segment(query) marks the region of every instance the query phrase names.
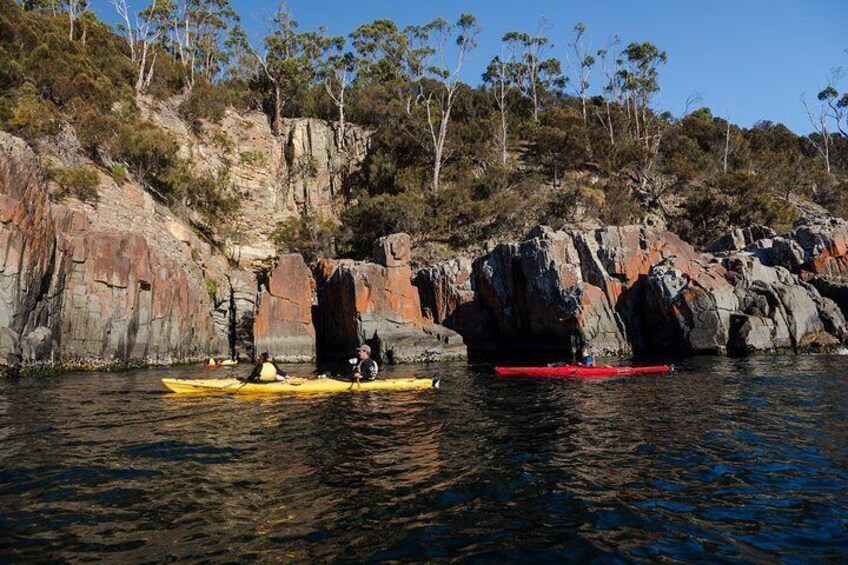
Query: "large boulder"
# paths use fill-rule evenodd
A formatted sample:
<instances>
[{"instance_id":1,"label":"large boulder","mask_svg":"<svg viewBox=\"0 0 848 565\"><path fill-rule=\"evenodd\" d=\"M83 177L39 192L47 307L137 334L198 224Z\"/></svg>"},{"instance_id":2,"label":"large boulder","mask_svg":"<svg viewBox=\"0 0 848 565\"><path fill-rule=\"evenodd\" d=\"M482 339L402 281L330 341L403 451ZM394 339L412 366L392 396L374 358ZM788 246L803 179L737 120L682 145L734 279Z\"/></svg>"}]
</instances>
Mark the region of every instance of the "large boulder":
<instances>
[{"instance_id":1,"label":"large boulder","mask_svg":"<svg viewBox=\"0 0 848 565\"><path fill-rule=\"evenodd\" d=\"M273 359L286 362L310 362L316 359L316 336L312 318L314 280L309 269L300 254L286 254L279 257L269 279L268 288L261 290L254 322L253 333L256 353L268 352Z\"/></svg>"},{"instance_id":2,"label":"large boulder","mask_svg":"<svg viewBox=\"0 0 848 565\"><path fill-rule=\"evenodd\" d=\"M755 224L744 228L738 227L732 228L722 235L709 245L709 251L713 253L721 253L738 251L742 250L760 240L774 238L776 235L775 231L768 227Z\"/></svg>"},{"instance_id":3,"label":"large boulder","mask_svg":"<svg viewBox=\"0 0 848 565\"><path fill-rule=\"evenodd\" d=\"M692 262L683 270L666 262L652 266L648 274L649 311L652 315L654 323L645 331L649 333L653 349L659 351L674 351L680 353L725 353L730 331L731 317L738 309L738 300L733 287L726 279L724 269L720 264Z\"/></svg>"},{"instance_id":4,"label":"large boulder","mask_svg":"<svg viewBox=\"0 0 848 565\"><path fill-rule=\"evenodd\" d=\"M368 342L378 358L391 363L456 358L465 358L466 348L459 334L424 317L417 288L413 286L409 257L409 236L405 234L394 234L378 240L375 246L375 262L323 261L316 268L318 283L318 318L316 322L319 338L319 353L322 358L339 359L350 357L358 344Z\"/></svg>"}]
</instances>

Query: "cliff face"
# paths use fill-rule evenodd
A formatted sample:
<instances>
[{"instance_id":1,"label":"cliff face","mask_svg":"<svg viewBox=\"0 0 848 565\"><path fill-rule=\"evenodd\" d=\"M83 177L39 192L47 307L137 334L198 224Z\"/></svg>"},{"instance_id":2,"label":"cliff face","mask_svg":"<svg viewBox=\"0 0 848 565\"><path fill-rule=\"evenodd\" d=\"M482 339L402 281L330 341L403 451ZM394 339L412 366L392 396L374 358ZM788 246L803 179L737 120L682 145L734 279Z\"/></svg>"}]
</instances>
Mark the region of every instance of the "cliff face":
<instances>
[{"instance_id":1,"label":"cliff face","mask_svg":"<svg viewBox=\"0 0 848 565\"><path fill-rule=\"evenodd\" d=\"M565 358L587 341L600 353L662 352L747 354L762 351L812 351L830 348L848 338L848 222L832 218L805 221L782 236L757 226L730 232L703 255L668 231L635 226L563 231L537 227L521 242L500 244L482 258L457 258L412 272L409 236L396 234L377 241L372 262L323 261L312 272L297 254L279 257L266 288L257 289L257 274L275 255L269 236L278 221L305 213L331 218L341 210L346 181L367 153L368 133L354 127L347 129L344 150L334 125L316 120L288 120L283 136L273 136L263 116L228 113L221 124L198 133L188 129L169 105L145 108L151 119L176 133L183 154L202 172L227 168L242 205L233 232L217 234L225 248L217 249L188 222L160 203L130 178L119 186L100 168L96 205L69 198L53 202L41 168L45 160L64 166L92 165L68 131L38 146L38 156L24 141L0 132L0 364L52 362L67 364L167 362L266 350L279 360L347 359L357 344L368 341L382 360L396 362L465 357L467 344L472 353L545 351Z\"/></svg>"},{"instance_id":2,"label":"cliff face","mask_svg":"<svg viewBox=\"0 0 848 565\"><path fill-rule=\"evenodd\" d=\"M145 113L152 122L171 132L180 145L180 155L191 161L198 170L213 173L226 169L239 195L240 207L237 233L228 239L229 253L246 266L264 263L277 254L269 237L278 222L307 213L317 217L334 218L343 210L346 178L360 166L368 151L370 134L361 128L349 125L345 130L343 147L340 133L333 123L311 118L284 119L281 135L274 135L264 114L257 112L242 114L228 110L219 124L209 125L201 132L192 131L177 113L175 104L144 102Z\"/></svg>"},{"instance_id":3,"label":"cliff face","mask_svg":"<svg viewBox=\"0 0 848 565\"><path fill-rule=\"evenodd\" d=\"M380 359L391 362L405 362L465 358L467 353L461 337L455 332L424 318L418 291L412 283L412 273L409 263L411 243L407 234L395 234L380 239L374 245L374 262L326 261L318 265L318 309L319 349L325 358L344 359L352 356L358 345L367 341Z\"/></svg>"},{"instance_id":4,"label":"cliff face","mask_svg":"<svg viewBox=\"0 0 848 565\"><path fill-rule=\"evenodd\" d=\"M50 202L36 155L24 142L0 132L0 194L3 206L0 257L2 268L0 307L2 334L0 354L4 363L30 362L91 363L161 362L198 358L227 349L217 334L210 314L213 308L200 267L192 263L190 250L170 232L159 231L156 226L143 227L144 220L152 218L155 207L151 198L138 188L122 187L119 194L102 193L99 208L86 211L80 203L61 205ZM119 215L101 213L111 196L120 199Z\"/></svg>"},{"instance_id":5,"label":"cliff face","mask_svg":"<svg viewBox=\"0 0 848 565\"><path fill-rule=\"evenodd\" d=\"M316 360L316 335L312 317L314 288L315 283L311 273L300 254L286 254L279 257L269 279L268 288L261 289L254 325L254 340L257 353L268 352L272 359L287 362L310 362Z\"/></svg>"},{"instance_id":6,"label":"cliff face","mask_svg":"<svg viewBox=\"0 0 848 565\"><path fill-rule=\"evenodd\" d=\"M49 337L57 326L56 314L61 307L59 280L54 281L57 242L54 221L50 205L41 180L41 172L35 155L23 141L0 132L0 363L8 365L20 360L23 341L43 341L42 335Z\"/></svg>"},{"instance_id":7,"label":"cliff face","mask_svg":"<svg viewBox=\"0 0 848 565\"><path fill-rule=\"evenodd\" d=\"M848 225L840 219L802 225L785 236L761 239L728 236L744 246L715 254L700 254L670 232L636 226L614 227L588 231L555 231L542 227L534 229L522 243L500 245L474 263L471 274L474 298L453 265L430 267L415 279L427 306L450 327L464 335L473 352L510 351L514 353L543 352L561 357L573 357L579 347L588 342L600 354L661 353L722 353L745 354L767 351L813 351L830 349L846 340L846 246Z\"/></svg>"}]
</instances>

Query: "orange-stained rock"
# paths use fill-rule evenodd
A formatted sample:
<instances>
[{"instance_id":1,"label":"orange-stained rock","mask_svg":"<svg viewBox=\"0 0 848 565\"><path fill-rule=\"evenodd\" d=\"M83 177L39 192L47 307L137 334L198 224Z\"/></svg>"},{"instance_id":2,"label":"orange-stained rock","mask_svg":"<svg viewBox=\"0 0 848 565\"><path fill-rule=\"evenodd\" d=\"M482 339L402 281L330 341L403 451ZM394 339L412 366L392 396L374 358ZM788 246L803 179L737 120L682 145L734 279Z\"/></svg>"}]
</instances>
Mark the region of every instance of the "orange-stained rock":
<instances>
[{"instance_id":1,"label":"orange-stained rock","mask_svg":"<svg viewBox=\"0 0 848 565\"><path fill-rule=\"evenodd\" d=\"M257 353L268 352L273 359L288 362L310 362L316 359L316 336L312 318L314 279L300 254L287 254L279 257L269 279L268 289L261 292L254 320L254 344Z\"/></svg>"},{"instance_id":2,"label":"orange-stained rock","mask_svg":"<svg viewBox=\"0 0 848 565\"><path fill-rule=\"evenodd\" d=\"M5 209L0 214L0 341L0 363L36 362L75 364L168 362L203 358L220 350L210 315L211 308L202 277L190 273L170 255L150 244L142 233L92 228L85 214L49 201L34 152L22 141L0 131L0 194Z\"/></svg>"},{"instance_id":3,"label":"orange-stained rock","mask_svg":"<svg viewBox=\"0 0 848 565\"><path fill-rule=\"evenodd\" d=\"M411 251L411 239L409 235L404 233L397 233L379 239L374 243L373 250L373 261L378 264L387 267L402 267L409 264Z\"/></svg>"},{"instance_id":4,"label":"orange-stained rock","mask_svg":"<svg viewBox=\"0 0 848 565\"><path fill-rule=\"evenodd\" d=\"M423 316L418 290L411 282L412 275L408 262L408 236L398 234L379 239L374 249L384 249L386 254L382 259L393 267L375 263L344 261L319 263L318 268L318 315L317 324L320 357L331 359L345 359L351 357L359 344L369 342L377 357L387 362L401 362L455 358L465 358L466 352L462 339L456 332L435 324Z\"/></svg>"},{"instance_id":5,"label":"orange-stained rock","mask_svg":"<svg viewBox=\"0 0 848 565\"><path fill-rule=\"evenodd\" d=\"M492 344L499 351L547 353L563 358L573 357L580 344L590 343L599 355L637 351L692 353L722 353L731 348L737 351L816 348L845 339L845 321L835 304L787 271L764 266L753 253L732 256L725 261L749 260L745 269L729 272L722 262L710 256L697 254L693 248L670 232L636 226L624 226L585 231L556 231L543 227L536 228L519 244L502 244L474 263L475 300L491 317L489 337L472 343ZM815 248L832 272L842 267L828 253L840 251L845 242L840 227L823 240L810 235L795 238L804 249ZM749 289L754 285L768 290L771 302L780 302L780 309L764 311L746 305L766 295ZM775 252L792 249L791 245L776 244ZM770 249L774 246L761 244L759 249ZM804 237L813 243L804 245Z\"/></svg>"}]
</instances>

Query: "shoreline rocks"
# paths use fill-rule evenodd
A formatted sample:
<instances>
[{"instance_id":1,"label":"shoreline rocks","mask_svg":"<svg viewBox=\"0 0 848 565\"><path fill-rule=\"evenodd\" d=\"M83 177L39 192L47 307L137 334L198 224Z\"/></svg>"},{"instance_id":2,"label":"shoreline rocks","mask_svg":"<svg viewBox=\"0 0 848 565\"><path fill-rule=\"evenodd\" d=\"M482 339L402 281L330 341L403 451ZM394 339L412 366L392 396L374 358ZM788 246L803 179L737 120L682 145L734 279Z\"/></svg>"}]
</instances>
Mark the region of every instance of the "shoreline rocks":
<instances>
[{"instance_id":1,"label":"shoreline rocks","mask_svg":"<svg viewBox=\"0 0 848 565\"><path fill-rule=\"evenodd\" d=\"M324 359L340 360L351 357L359 343L368 343L379 360L391 363L454 359L465 359L467 354L462 338L459 334L424 317L417 288L412 283L412 275L409 260L411 241L407 234L393 234L380 239L374 244L374 262L334 261L322 261L317 268L318 301L316 326L319 338L319 356Z\"/></svg>"},{"instance_id":2,"label":"shoreline rocks","mask_svg":"<svg viewBox=\"0 0 848 565\"><path fill-rule=\"evenodd\" d=\"M645 353L748 355L763 352L832 350L848 338L848 222L837 218L806 219L784 235L760 226L732 230L713 245L711 253L700 253L671 232L637 225L556 231L540 225L519 242L501 243L482 257L459 257L412 271L410 236L396 233L375 241L372 261L324 260L310 270L300 255L279 256L265 288L257 289L256 274L223 256L134 182L116 185L102 175L101 200L97 207L71 200L51 202L37 156L25 142L0 131L0 367L58 365L164 364L266 350L278 361L346 360L360 343L370 343L378 360L391 363L465 358L471 356L540 354L569 359L587 342L599 355ZM296 161L319 150L332 162L334 141L324 128L315 146L316 123L298 122L304 135L288 137ZM301 185L303 198L313 198L312 186Z\"/></svg>"}]
</instances>

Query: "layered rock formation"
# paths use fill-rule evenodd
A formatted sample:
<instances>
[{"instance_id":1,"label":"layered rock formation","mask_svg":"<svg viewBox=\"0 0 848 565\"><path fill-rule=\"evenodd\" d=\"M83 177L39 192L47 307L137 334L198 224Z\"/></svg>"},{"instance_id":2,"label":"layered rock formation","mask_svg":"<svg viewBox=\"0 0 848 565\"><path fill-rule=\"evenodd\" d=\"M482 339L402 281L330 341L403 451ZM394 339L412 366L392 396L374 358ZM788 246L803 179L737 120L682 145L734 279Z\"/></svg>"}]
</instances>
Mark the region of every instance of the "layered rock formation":
<instances>
[{"instance_id":1,"label":"layered rock formation","mask_svg":"<svg viewBox=\"0 0 848 565\"><path fill-rule=\"evenodd\" d=\"M268 288L261 290L253 330L256 352L268 352L273 359L286 362L310 362L316 359L316 336L312 318L314 283L311 273L300 254L287 254L279 257L269 279Z\"/></svg>"},{"instance_id":2,"label":"layered rock formation","mask_svg":"<svg viewBox=\"0 0 848 565\"><path fill-rule=\"evenodd\" d=\"M366 130L349 124L342 135L334 123L312 118L292 118L283 120L282 132L277 136L273 133L264 114L260 112L240 113L228 109L219 124L209 124L199 132L190 128L179 115L176 102L165 103L148 100L141 102L149 119L173 134L180 144L180 155L189 160L200 170L213 174L226 169L240 196L238 236L230 239L231 253L247 266L259 266L275 256L276 250L269 236L279 221L308 212L317 217L335 218L343 209L347 178L360 167L368 151L370 136Z\"/></svg>"},{"instance_id":3,"label":"layered rock formation","mask_svg":"<svg viewBox=\"0 0 848 565\"><path fill-rule=\"evenodd\" d=\"M845 338L845 320L836 305L804 280L804 273L795 274L785 267L764 265L756 251L771 246L745 232L727 240L744 242L750 250L726 252L720 256L696 253L693 248L668 231L626 225L589 231L556 231L543 227L535 228L522 243L502 244L474 263L471 279L477 295L470 300L466 285L449 265L429 267L415 279L432 309L449 326L462 332L459 311L476 311L477 321L488 319L488 335L469 341L469 345L491 351L540 352L569 357L584 343L590 343L600 354L628 354L633 352L726 353L745 354L760 351L793 351L818 350L834 346ZM836 234L823 240L800 227L786 240L812 252L803 256L803 264L832 273L841 269L843 253Z\"/></svg>"},{"instance_id":4,"label":"layered rock formation","mask_svg":"<svg viewBox=\"0 0 848 565\"><path fill-rule=\"evenodd\" d=\"M4 364L48 362L75 364L145 362L166 362L203 357L227 349L215 331L210 314L212 308L200 268L187 268L190 253L185 249L182 261L157 240L152 243L141 231L115 229L99 217L96 210L86 211L50 202L35 154L24 142L0 131L0 193L2 201L0 304L0 355ZM132 215L133 193L122 193L124 212ZM152 205L142 192L136 195L141 206Z\"/></svg>"},{"instance_id":5,"label":"layered rock formation","mask_svg":"<svg viewBox=\"0 0 848 565\"><path fill-rule=\"evenodd\" d=\"M332 261L321 262L316 269L318 286L318 318L319 352L322 358L339 359L350 357L359 343L369 343L377 356L387 362L405 362L466 357L466 350L460 335L423 317L417 288L413 286L409 257L411 243L408 234L396 234L380 239L375 245L374 262Z\"/></svg>"}]
</instances>

